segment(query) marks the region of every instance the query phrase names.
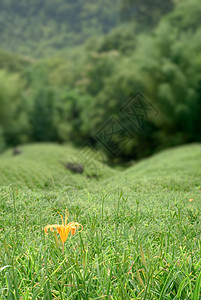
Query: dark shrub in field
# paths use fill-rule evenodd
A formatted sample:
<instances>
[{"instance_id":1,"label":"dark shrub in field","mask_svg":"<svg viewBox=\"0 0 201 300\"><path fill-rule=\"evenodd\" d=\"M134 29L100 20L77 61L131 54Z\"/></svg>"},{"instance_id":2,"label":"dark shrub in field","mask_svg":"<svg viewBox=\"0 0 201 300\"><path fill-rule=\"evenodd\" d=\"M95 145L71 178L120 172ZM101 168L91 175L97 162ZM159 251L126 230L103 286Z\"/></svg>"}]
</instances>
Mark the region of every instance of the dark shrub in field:
<instances>
[{"instance_id":1,"label":"dark shrub in field","mask_svg":"<svg viewBox=\"0 0 201 300\"><path fill-rule=\"evenodd\" d=\"M74 173L78 173L82 174L84 170L84 168L82 164L76 163L66 163L65 166L67 169Z\"/></svg>"}]
</instances>

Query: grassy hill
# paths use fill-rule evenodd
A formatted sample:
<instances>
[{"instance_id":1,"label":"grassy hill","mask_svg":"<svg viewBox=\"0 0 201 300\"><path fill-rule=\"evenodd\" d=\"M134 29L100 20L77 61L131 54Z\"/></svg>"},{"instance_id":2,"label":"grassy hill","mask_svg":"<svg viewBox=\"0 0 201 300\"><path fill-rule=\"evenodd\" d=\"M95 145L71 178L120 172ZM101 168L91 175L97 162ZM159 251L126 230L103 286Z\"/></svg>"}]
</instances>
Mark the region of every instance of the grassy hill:
<instances>
[{"instance_id":1,"label":"grassy hill","mask_svg":"<svg viewBox=\"0 0 201 300\"><path fill-rule=\"evenodd\" d=\"M124 171L115 171L92 159L97 167L98 178L87 178L87 174L93 176L92 170L86 166L83 175L72 175L60 163L78 155L72 147L45 144L23 146L21 155L13 157L10 150L0 156L0 212L0 253L1 273L0 289L2 293L2 299L39 299L101 299L105 296L109 299L200 299L201 275L200 221L201 191L201 144L188 145L164 151L140 162ZM69 221L76 221L83 225L83 232L70 235L65 243L64 253L54 234L45 235L43 229L46 224L62 224L57 210L63 214L67 206L69 213Z\"/></svg>"},{"instance_id":2,"label":"grassy hill","mask_svg":"<svg viewBox=\"0 0 201 300\"><path fill-rule=\"evenodd\" d=\"M134 166L130 168L108 181L108 185L114 186L114 180L117 187L121 182L121 188L128 186L134 190L139 192L145 191L149 192L153 190L167 192L173 191L177 192L193 192L195 188L201 185L200 178L201 180L201 148L200 144L196 144L192 145L189 145L178 147L168 150L166 150L147 159L142 160Z\"/></svg>"},{"instance_id":3,"label":"grassy hill","mask_svg":"<svg viewBox=\"0 0 201 300\"><path fill-rule=\"evenodd\" d=\"M84 157L81 151L76 150L72 147L68 146L62 146L51 144L37 144L20 147L21 155L14 155L11 149L0 156L0 186L11 185L27 187L33 189L40 188L54 188L60 186L65 186L84 187L91 181L95 181L99 180L103 177L106 178L113 175L115 172L111 169L95 159L95 153L91 153L90 160ZM72 172L64 166L68 163L76 163L81 164L84 168L83 174L76 174Z\"/></svg>"}]
</instances>

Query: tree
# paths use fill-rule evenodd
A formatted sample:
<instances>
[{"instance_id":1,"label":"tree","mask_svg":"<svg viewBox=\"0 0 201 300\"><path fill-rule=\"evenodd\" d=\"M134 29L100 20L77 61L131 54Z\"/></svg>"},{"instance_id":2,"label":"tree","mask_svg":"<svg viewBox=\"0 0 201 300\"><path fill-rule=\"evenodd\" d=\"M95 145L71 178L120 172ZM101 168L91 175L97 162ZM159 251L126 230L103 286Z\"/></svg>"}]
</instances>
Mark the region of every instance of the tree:
<instances>
[{"instance_id":1,"label":"tree","mask_svg":"<svg viewBox=\"0 0 201 300\"><path fill-rule=\"evenodd\" d=\"M157 24L161 17L165 14L169 12L173 9L173 1L171 0L164 1L158 0L122 0L122 2L120 10L120 16L122 21L125 22L135 21L138 25L139 27L143 28L147 28L152 27Z\"/></svg>"},{"instance_id":2,"label":"tree","mask_svg":"<svg viewBox=\"0 0 201 300\"><path fill-rule=\"evenodd\" d=\"M30 113L30 122L32 130L32 139L35 141L57 141L56 116L56 95L54 89L48 86L41 85L33 92L32 99L32 109Z\"/></svg>"},{"instance_id":3,"label":"tree","mask_svg":"<svg viewBox=\"0 0 201 300\"><path fill-rule=\"evenodd\" d=\"M11 74L4 70L0 70L0 118L1 138L6 145L13 146L20 142L20 134L23 127L27 125L26 120L23 115L23 104L21 94L22 86L23 86L18 75L14 74Z\"/></svg>"}]
</instances>

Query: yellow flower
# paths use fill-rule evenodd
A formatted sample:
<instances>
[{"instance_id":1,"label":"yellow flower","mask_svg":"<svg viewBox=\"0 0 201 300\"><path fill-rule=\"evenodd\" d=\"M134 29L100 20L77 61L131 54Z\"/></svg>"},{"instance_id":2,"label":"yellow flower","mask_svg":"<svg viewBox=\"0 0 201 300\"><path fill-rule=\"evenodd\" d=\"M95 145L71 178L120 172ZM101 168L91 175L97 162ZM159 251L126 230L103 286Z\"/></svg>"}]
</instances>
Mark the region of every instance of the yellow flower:
<instances>
[{"instance_id":1,"label":"yellow flower","mask_svg":"<svg viewBox=\"0 0 201 300\"><path fill-rule=\"evenodd\" d=\"M190 200L189 198L189 202L192 202L193 201L192 197Z\"/></svg>"},{"instance_id":2,"label":"yellow flower","mask_svg":"<svg viewBox=\"0 0 201 300\"><path fill-rule=\"evenodd\" d=\"M72 235L74 235L79 227L81 227L81 231L83 230L83 226L80 224L76 222L71 222L67 224L68 214L67 210L66 208L65 215L65 222L64 224L64 220L61 214L58 212L60 214L62 221L62 225L57 224L49 225L45 226L44 230L47 235L49 228L53 233L54 229L56 229L60 236L60 238L62 242L63 246L63 251L64 249L64 242L66 241L69 234L71 232Z\"/></svg>"}]
</instances>

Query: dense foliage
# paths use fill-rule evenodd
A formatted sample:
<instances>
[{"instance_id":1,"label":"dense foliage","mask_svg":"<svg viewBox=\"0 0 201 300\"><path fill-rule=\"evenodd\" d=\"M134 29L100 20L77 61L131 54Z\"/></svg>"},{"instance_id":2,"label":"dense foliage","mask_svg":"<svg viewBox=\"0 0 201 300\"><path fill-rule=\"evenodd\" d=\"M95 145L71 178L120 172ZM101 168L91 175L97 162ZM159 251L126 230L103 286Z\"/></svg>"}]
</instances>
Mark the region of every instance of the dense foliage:
<instances>
[{"instance_id":1,"label":"dense foliage","mask_svg":"<svg viewBox=\"0 0 201 300\"><path fill-rule=\"evenodd\" d=\"M132 20L137 21L139 27L143 27L145 28L149 26L151 27L155 25L159 20L161 17L161 15L165 14L173 9L175 0L167 0L162 2L161 0L142 0L144 1L138 0L123 0L125 1L121 1L120 14L121 19L125 22L130 21Z\"/></svg>"},{"instance_id":2,"label":"dense foliage","mask_svg":"<svg viewBox=\"0 0 201 300\"><path fill-rule=\"evenodd\" d=\"M1 81L0 98L1 114L5 116L9 113L9 118L0 117L0 131L1 149L5 146L12 146L22 142L37 141L46 141L73 142L80 146L89 141L92 145L104 149L113 159L116 154L112 150L119 147L118 157L127 159L132 158L136 159L150 154L162 148L195 141L201 141L201 124L199 120L201 112L201 42L200 38L201 32L201 4L199 0L184 0L177 3L174 10L160 20L159 24L150 32L140 31L136 23L121 24L104 36L91 37L83 46L76 47L62 55L58 55L54 58L31 61L8 55L6 62L2 65L3 69L0 73ZM121 112L122 107L138 90L142 92L153 108L160 112L157 117L153 117L140 123L140 130L136 130L133 134L129 134L133 129L132 125L123 118ZM111 119L120 124L126 125L126 131L119 130L117 134L109 137L107 141L107 146L97 141L98 133Z\"/></svg>"},{"instance_id":3,"label":"dense foliage","mask_svg":"<svg viewBox=\"0 0 201 300\"><path fill-rule=\"evenodd\" d=\"M13 0L2 0L0 3L0 31L1 45L13 52L17 51L24 54L39 56L41 55L46 56L53 53L56 50L78 44L82 42L92 35L107 33L110 29L117 25L119 17L119 0L106 0L96 1L88 0L84 1L80 0L47 0L49 1L41 0L21 0L17 1Z\"/></svg>"},{"instance_id":4,"label":"dense foliage","mask_svg":"<svg viewBox=\"0 0 201 300\"><path fill-rule=\"evenodd\" d=\"M137 0L100 0L96 1L92 0L47 0L49 1L41 0L1 0L0 5L0 35L1 45L7 50L37 57L44 56L49 56L57 52L82 43L89 37L107 33L122 22L128 22L133 21L138 24L138 30L147 30L157 24L162 15L173 9L173 0L167 0L163 3L158 0L145 0L141 1Z\"/></svg>"}]
</instances>

